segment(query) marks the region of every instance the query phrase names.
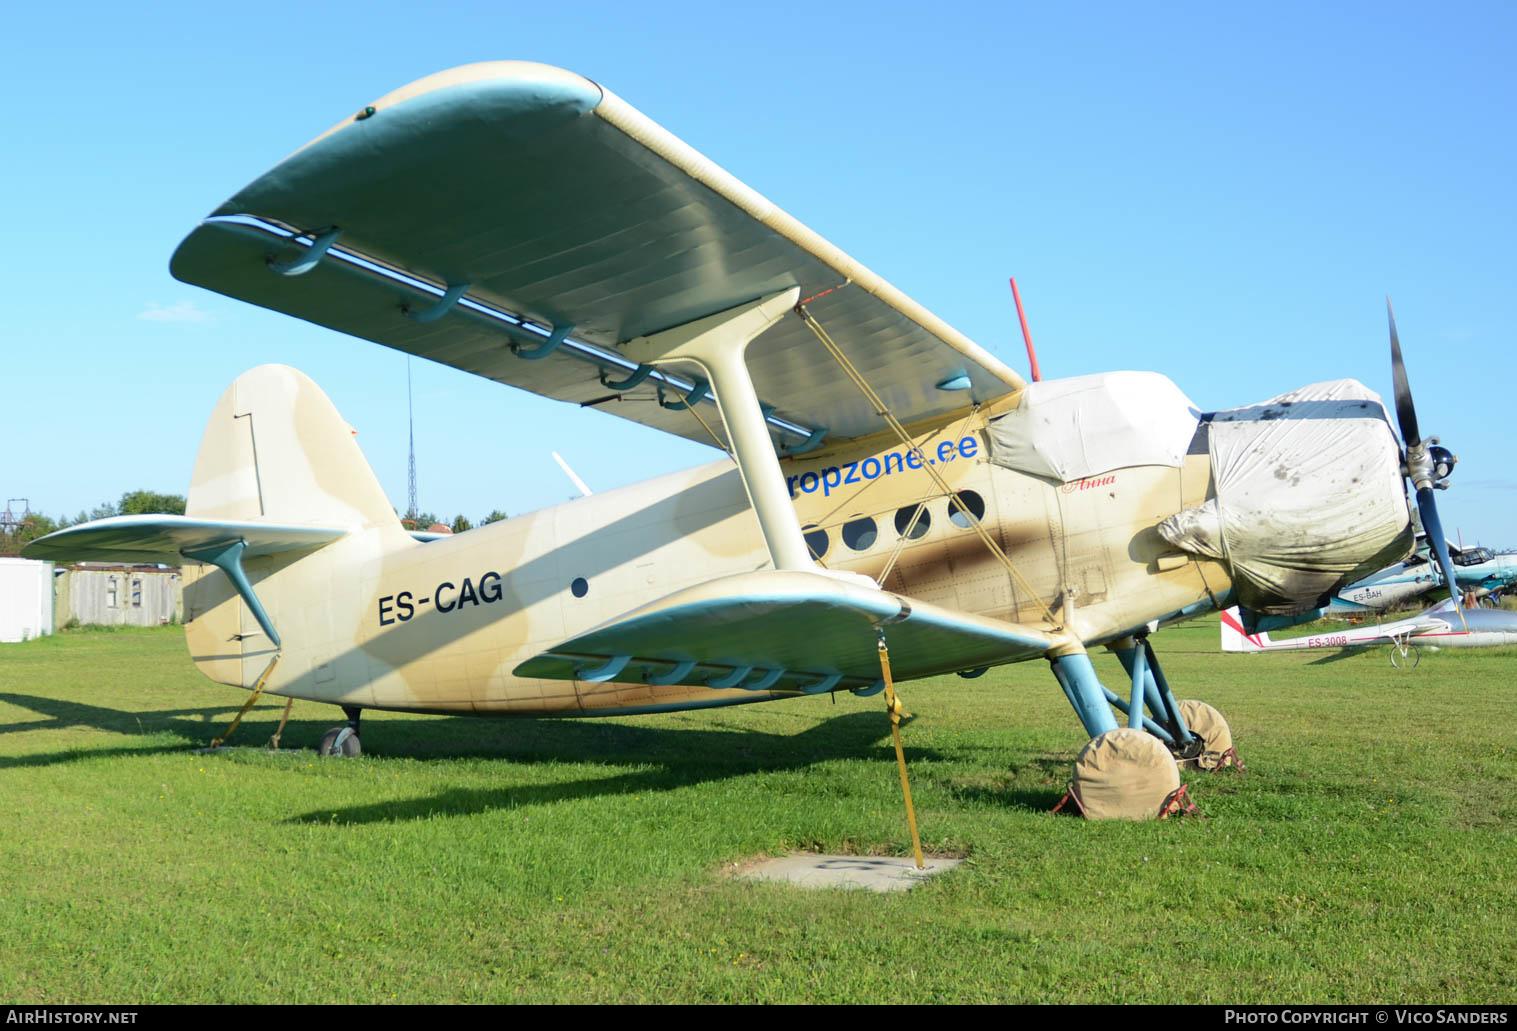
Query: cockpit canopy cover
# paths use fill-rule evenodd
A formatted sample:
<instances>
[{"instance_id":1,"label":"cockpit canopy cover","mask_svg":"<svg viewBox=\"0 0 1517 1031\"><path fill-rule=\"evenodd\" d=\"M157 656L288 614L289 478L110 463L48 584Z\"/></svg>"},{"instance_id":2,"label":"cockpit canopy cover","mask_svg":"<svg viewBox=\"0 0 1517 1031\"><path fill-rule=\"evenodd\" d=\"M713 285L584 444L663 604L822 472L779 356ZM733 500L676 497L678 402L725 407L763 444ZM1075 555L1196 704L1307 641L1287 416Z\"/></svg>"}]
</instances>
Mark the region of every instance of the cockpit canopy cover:
<instances>
[{"instance_id":1,"label":"cockpit canopy cover","mask_svg":"<svg viewBox=\"0 0 1517 1031\"><path fill-rule=\"evenodd\" d=\"M1217 412L1207 428L1216 497L1164 520L1157 529L1167 541L1190 553L1225 561L1231 566L1239 603L1262 614L1296 614L1319 605L1343 585L1409 554L1413 538L1401 467L1401 451L1379 396L1355 380L1340 380L1306 386L1256 405Z\"/></svg>"},{"instance_id":2,"label":"cockpit canopy cover","mask_svg":"<svg viewBox=\"0 0 1517 1031\"><path fill-rule=\"evenodd\" d=\"M1070 482L1116 469L1144 465L1182 466L1201 413L1168 378L1155 372L1126 372L1108 373L1029 383L1023 391L1019 407L990 423L993 462L1009 469L1062 482Z\"/></svg>"}]
</instances>

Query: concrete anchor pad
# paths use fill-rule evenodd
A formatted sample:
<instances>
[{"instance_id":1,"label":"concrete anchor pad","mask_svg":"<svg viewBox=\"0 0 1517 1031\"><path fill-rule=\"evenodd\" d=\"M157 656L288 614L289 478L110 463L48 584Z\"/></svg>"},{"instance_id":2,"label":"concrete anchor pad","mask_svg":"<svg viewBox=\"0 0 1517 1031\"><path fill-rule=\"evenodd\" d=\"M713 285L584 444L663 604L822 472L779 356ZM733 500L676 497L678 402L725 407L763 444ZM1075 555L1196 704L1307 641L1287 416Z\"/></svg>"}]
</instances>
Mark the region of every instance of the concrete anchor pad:
<instances>
[{"instance_id":1,"label":"concrete anchor pad","mask_svg":"<svg viewBox=\"0 0 1517 1031\"><path fill-rule=\"evenodd\" d=\"M889 857L800 854L768 860L744 869L737 875L748 879L790 883L812 888L844 887L865 889L881 892L908 890L929 878L958 866L963 860L938 857L926 858L924 869L918 870L913 857Z\"/></svg>"}]
</instances>

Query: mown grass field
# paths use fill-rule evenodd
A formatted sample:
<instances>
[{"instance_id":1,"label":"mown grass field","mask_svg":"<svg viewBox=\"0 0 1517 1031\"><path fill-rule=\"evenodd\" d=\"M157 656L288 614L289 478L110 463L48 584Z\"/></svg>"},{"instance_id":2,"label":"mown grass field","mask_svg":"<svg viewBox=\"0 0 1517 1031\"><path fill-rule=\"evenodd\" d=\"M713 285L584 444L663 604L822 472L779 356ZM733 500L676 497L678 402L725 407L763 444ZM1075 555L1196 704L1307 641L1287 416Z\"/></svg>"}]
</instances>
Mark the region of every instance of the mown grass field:
<instances>
[{"instance_id":1,"label":"mown grass field","mask_svg":"<svg viewBox=\"0 0 1517 1031\"><path fill-rule=\"evenodd\" d=\"M1121 826L1051 814L1084 736L1044 663L905 686L907 752L925 847L968 858L961 869L902 895L797 889L733 879L734 864L797 850L906 854L909 844L882 702L841 696L689 714L596 721L513 722L366 714L361 760L318 760L311 750L338 710L298 701L280 754L263 751L283 704L271 699L251 712L228 751L197 755L246 697L203 680L186 659L179 629L72 633L0 649L0 997L8 1003L251 1002L1517 1002L1517 751L1509 722L1517 650L1427 653L1412 673L1392 671L1382 649L1327 662L1321 654L1220 656L1215 619L1161 632L1154 641L1179 696L1206 698L1229 716L1249 770L1241 775L1186 774L1205 818ZM1100 655L1096 668L1120 689L1116 661Z\"/></svg>"}]
</instances>

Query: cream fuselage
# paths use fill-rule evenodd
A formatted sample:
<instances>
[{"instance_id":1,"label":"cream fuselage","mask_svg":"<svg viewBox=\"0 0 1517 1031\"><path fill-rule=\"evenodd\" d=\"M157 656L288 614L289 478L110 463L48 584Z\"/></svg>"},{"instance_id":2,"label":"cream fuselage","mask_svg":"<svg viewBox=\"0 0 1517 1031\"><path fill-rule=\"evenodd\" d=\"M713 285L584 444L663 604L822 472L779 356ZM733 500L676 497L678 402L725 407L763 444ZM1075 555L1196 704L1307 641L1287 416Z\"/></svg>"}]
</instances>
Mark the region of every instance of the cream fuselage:
<instances>
[{"instance_id":1,"label":"cream fuselage","mask_svg":"<svg viewBox=\"0 0 1517 1031\"><path fill-rule=\"evenodd\" d=\"M788 694L705 687L521 679L511 671L543 650L659 597L719 576L765 568L771 563L735 462L727 459L421 544L395 526L366 528L319 550L248 561L248 573L285 642L267 688L273 693L366 708L523 716L608 714L756 701ZM896 437L882 435L781 462L802 526L827 533L820 564L875 577L883 589L955 609L1048 629L1047 613L1061 623L1071 602L1070 631L1085 643L1102 643L1225 593L1232 585L1222 564L1177 557L1154 529L1164 517L1206 499L1211 477L1207 454L1190 455L1182 467L1131 467L1063 485L990 464L984 426L994 411L980 410L909 430L924 453L955 491L973 492L984 504L982 522L1010 558L1023 583L1011 577ZM224 683L251 687L275 653L235 593L212 566L186 568L187 635L191 653L207 676ZM898 530L924 502L926 530L905 541Z\"/></svg>"}]
</instances>

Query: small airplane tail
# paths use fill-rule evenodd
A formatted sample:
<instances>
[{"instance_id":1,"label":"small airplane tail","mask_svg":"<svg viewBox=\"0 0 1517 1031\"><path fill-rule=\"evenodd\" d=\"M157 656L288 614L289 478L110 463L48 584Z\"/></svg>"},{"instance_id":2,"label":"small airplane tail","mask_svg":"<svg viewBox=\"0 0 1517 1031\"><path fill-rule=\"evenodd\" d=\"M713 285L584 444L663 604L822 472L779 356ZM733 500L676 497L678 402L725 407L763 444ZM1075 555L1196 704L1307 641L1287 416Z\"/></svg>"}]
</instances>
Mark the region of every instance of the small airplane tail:
<instances>
[{"instance_id":1,"label":"small airplane tail","mask_svg":"<svg viewBox=\"0 0 1517 1031\"><path fill-rule=\"evenodd\" d=\"M248 545L242 563L264 617L213 564L183 566L186 633L190 654L205 675L221 683L251 686L282 645L287 657L277 682L304 666L319 666L323 657L303 653L351 621L364 586L356 579L362 560L414 545L357 444L354 432L322 390L307 375L284 365L264 365L243 373L228 387L213 410L200 446L187 498L186 519L214 525L219 521L293 528L325 528L336 536L318 545L271 547L263 542L270 532L255 528L241 535ZM277 628L278 640L264 631L266 626Z\"/></svg>"},{"instance_id":2,"label":"small airplane tail","mask_svg":"<svg viewBox=\"0 0 1517 1031\"><path fill-rule=\"evenodd\" d=\"M186 637L193 660L213 681L249 687L272 668L282 649L292 652L293 676L310 675L317 683L337 682L328 653L350 653L332 642L353 640L366 605L365 564L385 554L418 545L408 536L345 423L324 393L301 372L272 364L246 372L228 388L213 411L197 457L185 514L116 516L68 527L26 545L26 557L49 560L168 564L182 566ZM349 681L362 679L364 659L349 655Z\"/></svg>"},{"instance_id":3,"label":"small airplane tail","mask_svg":"<svg viewBox=\"0 0 1517 1031\"><path fill-rule=\"evenodd\" d=\"M262 365L243 374L225 391L212 413L198 453L187 499L186 516L205 519L256 520L343 527L358 530L381 527L403 533L397 516L354 439L354 433L321 389L303 373L283 365Z\"/></svg>"},{"instance_id":4,"label":"small airplane tail","mask_svg":"<svg viewBox=\"0 0 1517 1031\"><path fill-rule=\"evenodd\" d=\"M1239 609L1234 607L1222 612L1220 622L1221 648L1224 653L1255 653L1271 647L1268 633L1247 634L1242 624Z\"/></svg>"}]
</instances>

